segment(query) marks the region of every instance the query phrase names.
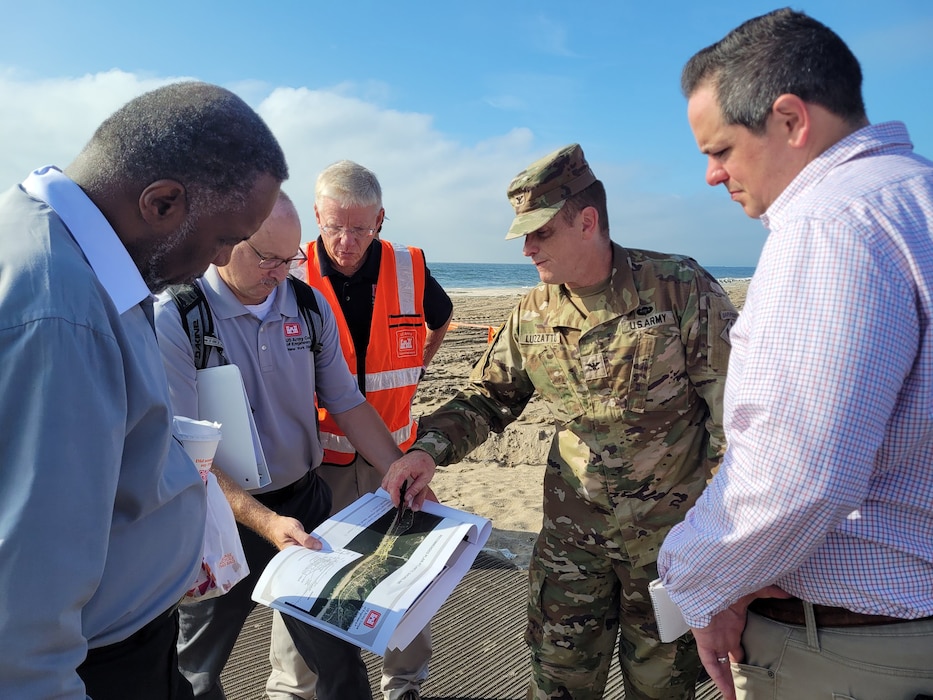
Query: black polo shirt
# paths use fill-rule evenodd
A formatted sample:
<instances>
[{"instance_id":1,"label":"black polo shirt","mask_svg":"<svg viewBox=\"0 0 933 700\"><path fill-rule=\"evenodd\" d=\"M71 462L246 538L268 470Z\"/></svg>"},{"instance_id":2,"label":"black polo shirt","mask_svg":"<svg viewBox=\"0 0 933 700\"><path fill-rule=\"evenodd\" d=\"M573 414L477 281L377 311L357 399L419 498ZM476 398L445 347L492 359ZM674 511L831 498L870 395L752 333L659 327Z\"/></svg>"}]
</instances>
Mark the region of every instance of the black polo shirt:
<instances>
[{"instance_id":1,"label":"black polo shirt","mask_svg":"<svg viewBox=\"0 0 933 700\"><path fill-rule=\"evenodd\" d=\"M367 251L362 265L353 275L347 276L337 271L327 253L320 236L316 242L322 277L327 277L333 287L355 346L357 357L357 373L361 390L365 391L365 358L370 336L373 309L383 247L376 244L379 239L374 239ZM425 287L423 303L426 326L432 330L442 327L450 318L453 306L448 295L430 273L425 261Z\"/></svg>"}]
</instances>

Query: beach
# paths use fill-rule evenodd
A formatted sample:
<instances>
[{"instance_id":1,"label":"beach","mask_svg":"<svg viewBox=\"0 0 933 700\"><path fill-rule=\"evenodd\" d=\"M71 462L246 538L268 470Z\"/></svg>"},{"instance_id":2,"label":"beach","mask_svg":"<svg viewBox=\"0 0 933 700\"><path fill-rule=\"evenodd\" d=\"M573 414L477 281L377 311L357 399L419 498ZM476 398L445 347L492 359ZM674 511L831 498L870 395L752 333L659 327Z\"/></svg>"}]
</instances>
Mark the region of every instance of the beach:
<instances>
[{"instance_id":1,"label":"beach","mask_svg":"<svg viewBox=\"0 0 933 700\"><path fill-rule=\"evenodd\" d=\"M495 434L458 464L439 467L431 485L439 500L444 504L478 514L492 520L493 530L487 545L491 553L509 560L519 568L527 568L534 542L541 525L542 485L544 465L553 431L549 411L534 397L520 418L500 435ZM466 381L474 364L486 348L489 328L499 327L520 297L519 293L504 292L493 294L451 294L454 305L452 326L420 385L414 401L415 414L424 415L453 396ZM721 283L738 309L744 304L749 280L728 280Z\"/></svg>"}]
</instances>

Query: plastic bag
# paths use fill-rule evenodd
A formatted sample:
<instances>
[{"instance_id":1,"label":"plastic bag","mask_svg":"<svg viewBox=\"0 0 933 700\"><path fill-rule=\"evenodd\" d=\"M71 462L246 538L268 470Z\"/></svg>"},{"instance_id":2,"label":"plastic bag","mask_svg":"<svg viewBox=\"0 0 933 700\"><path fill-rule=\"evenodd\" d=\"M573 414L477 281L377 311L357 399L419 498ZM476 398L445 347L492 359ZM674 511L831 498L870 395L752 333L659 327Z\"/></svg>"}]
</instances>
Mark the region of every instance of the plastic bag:
<instances>
[{"instance_id":1,"label":"plastic bag","mask_svg":"<svg viewBox=\"0 0 933 700\"><path fill-rule=\"evenodd\" d=\"M214 474L206 471L207 516L201 567L194 586L186 594L183 603L194 602L220 596L227 592L237 583L249 575L249 571L232 510Z\"/></svg>"}]
</instances>

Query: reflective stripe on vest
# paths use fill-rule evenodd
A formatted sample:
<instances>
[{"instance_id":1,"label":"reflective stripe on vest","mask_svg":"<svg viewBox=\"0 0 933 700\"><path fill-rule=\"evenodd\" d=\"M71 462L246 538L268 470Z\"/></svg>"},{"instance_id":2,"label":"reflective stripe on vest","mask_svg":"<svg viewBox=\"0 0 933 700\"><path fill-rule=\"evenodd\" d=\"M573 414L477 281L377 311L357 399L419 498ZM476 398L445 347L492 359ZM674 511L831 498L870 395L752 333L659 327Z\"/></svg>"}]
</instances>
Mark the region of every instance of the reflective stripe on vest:
<instances>
[{"instance_id":1,"label":"reflective stripe on vest","mask_svg":"<svg viewBox=\"0 0 933 700\"><path fill-rule=\"evenodd\" d=\"M410 368L373 373L367 373L365 379L365 385L367 397L372 392L399 388L407 386L416 386L420 379L421 373L421 366Z\"/></svg>"},{"instance_id":2,"label":"reflective stripe on vest","mask_svg":"<svg viewBox=\"0 0 933 700\"><path fill-rule=\"evenodd\" d=\"M425 281L423 252L417 249L377 240L372 245L382 245L382 256L370 330L370 341L366 356L365 396L386 424L401 449L405 450L414 441L417 424L411 414L411 403L421 375L425 334L423 304ZM333 310L338 327L344 356L355 377L357 361L353 340L330 280L321 276L316 241L308 244L307 282L322 292ZM355 449L325 409L318 409L325 463L348 464L355 458Z\"/></svg>"},{"instance_id":3,"label":"reflective stripe on vest","mask_svg":"<svg viewBox=\"0 0 933 700\"><path fill-rule=\"evenodd\" d=\"M325 450L329 450L346 454L355 455L355 451L347 436L331 433L321 433L321 443ZM400 445L406 442L415 435L415 431L417 427L417 422L413 420L411 423L398 430L391 432L392 436L396 443Z\"/></svg>"},{"instance_id":4,"label":"reflective stripe on vest","mask_svg":"<svg viewBox=\"0 0 933 700\"><path fill-rule=\"evenodd\" d=\"M411 251L406 247L393 244L393 250L395 254L398 300L400 314L407 315L416 315L414 270ZM422 292L418 299L419 303L423 299L423 281L422 283ZM383 255L387 252L383 249Z\"/></svg>"}]
</instances>

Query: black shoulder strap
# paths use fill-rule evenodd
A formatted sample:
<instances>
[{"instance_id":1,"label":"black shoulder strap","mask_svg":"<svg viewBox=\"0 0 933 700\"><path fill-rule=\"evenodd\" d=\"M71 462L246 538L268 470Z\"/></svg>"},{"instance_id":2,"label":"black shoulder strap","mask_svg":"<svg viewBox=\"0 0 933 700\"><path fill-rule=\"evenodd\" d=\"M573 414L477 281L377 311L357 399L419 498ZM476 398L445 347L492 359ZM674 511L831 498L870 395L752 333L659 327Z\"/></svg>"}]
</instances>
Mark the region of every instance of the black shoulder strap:
<instances>
[{"instance_id":1,"label":"black shoulder strap","mask_svg":"<svg viewBox=\"0 0 933 700\"><path fill-rule=\"evenodd\" d=\"M320 352L323 346L321 341L322 327L322 320L316 296L313 289L305 282L289 274L288 279L294 291L299 309L308 326L312 352L316 354Z\"/></svg>"},{"instance_id":2,"label":"black shoulder strap","mask_svg":"<svg viewBox=\"0 0 933 700\"><path fill-rule=\"evenodd\" d=\"M213 319L210 309L201 289L194 283L169 286L166 291L170 294L179 310L182 325L191 343L196 369L203 369L207 367L208 362L212 348L216 348L221 359L221 364L229 364L223 353L223 344L215 333Z\"/></svg>"},{"instance_id":3,"label":"black shoulder strap","mask_svg":"<svg viewBox=\"0 0 933 700\"><path fill-rule=\"evenodd\" d=\"M212 314L201 289L195 284L181 284L168 287L166 291L170 294L178 308L183 328L188 336L192 347L196 369L203 369L207 367L212 349L216 349L223 365L229 363L223 352L223 344L215 332ZM321 336L321 318L317 300L312 288L302 281L290 275L289 280L295 293L300 312L308 325L312 352L317 353L322 349Z\"/></svg>"}]
</instances>

